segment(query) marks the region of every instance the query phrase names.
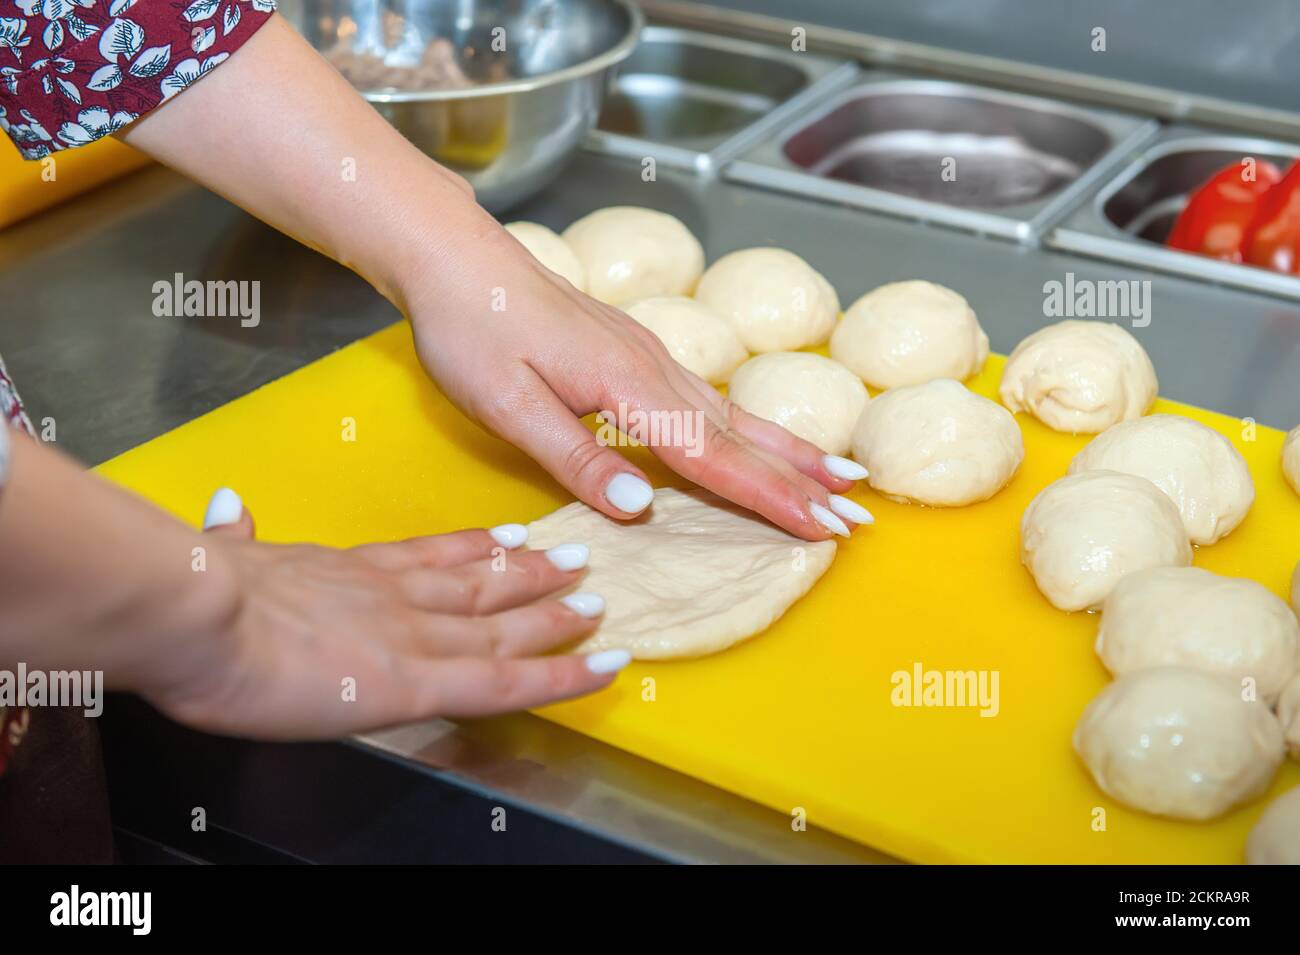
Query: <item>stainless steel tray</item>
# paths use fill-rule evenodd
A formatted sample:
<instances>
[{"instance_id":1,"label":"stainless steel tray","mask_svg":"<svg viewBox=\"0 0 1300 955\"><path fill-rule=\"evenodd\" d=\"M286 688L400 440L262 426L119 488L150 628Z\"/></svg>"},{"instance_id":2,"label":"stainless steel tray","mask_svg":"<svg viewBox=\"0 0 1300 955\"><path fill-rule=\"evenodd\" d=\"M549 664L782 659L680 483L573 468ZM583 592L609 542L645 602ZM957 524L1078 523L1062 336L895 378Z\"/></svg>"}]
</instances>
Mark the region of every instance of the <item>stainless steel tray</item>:
<instances>
[{"instance_id":1,"label":"stainless steel tray","mask_svg":"<svg viewBox=\"0 0 1300 955\"><path fill-rule=\"evenodd\" d=\"M1114 178L1058 226L1044 240L1053 247L1219 283L1300 299L1300 279L1264 269L1224 262L1164 247L1163 243L1190 193L1223 166L1248 156L1273 162L1284 169L1300 155L1300 144L1223 134L1191 126L1170 126Z\"/></svg>"},{"instance_id":2,"label":"stainless steel tray","mask_svg":"<svg viewBox=\"0 0 1300 955\"><path fill-rule=\"evenodd\" d=\"M724 170L725 177L799 194L1031 243L1158 130L1153 120L961 83L931 80L885 71L873 71L745 154Z\"/></svg>"},{"instance_id":3,"label":"stainless steel tray","mask_svg":"<svg viewBox=\"0 0 1300 955\"><path fill-rule=\"evenodd\" d=\"M850 81L857 68L847 61L689 30L654 26L643 29L639 46L618 71L595 129L588 135L585 146L595 151L638 158L651 157L670 166L708 172L743 151L809 104Z\"/></svg>"}]
</instances>

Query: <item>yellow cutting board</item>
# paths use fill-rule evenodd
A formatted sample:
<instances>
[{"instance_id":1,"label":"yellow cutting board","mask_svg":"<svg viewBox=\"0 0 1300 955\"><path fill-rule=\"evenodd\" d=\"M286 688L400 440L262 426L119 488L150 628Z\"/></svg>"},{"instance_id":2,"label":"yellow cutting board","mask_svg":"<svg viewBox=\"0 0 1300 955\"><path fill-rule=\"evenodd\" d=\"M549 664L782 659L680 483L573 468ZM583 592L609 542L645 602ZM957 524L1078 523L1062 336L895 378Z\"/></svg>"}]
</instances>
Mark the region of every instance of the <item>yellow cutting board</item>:
<instances>
[{"instance_id":1,"label":"yellow cutting board","mask_svg":"<svg viewBox=\"0 0 1300 955\"><path fill-rule=\"evenodd\" d=\"M72 198L92 188L152 162L147 156L110 137L105 138L79 148L61 151L41 161L25 161L16 149L0 144L0 229L34 213Z\"/></svg>"},{"instance_id":2,"label":"yellow cutting board","mask_svg":"<svg viewBox=\"0 0 1300 955\"><path fill-rule=\"evenodd\" d=\"M770 630L726 652L696 661L633 663L606 692L539 711L544 717L807 821L909 860L928 862L1055 862L1234 863L1265 799L1209 824L1173 822L1127 810L1098 792L1070 749L1076 717L1108 679L1092 650L1096 617L1058 612L1040 595L1018 560L1018 521L1033 493L1064 473L1071 457L1088 439L1058 434L1020 415L1028 456L1013 483L988 503L944 511L891 503L863 487L852 496L874 512L878 523L855 533L819 584ZM213 489L226 484L241 493L265 539L343 545L538 518L570 497L522 453L478 430L441 397L418 368L407 328L401 324L372 336L102 465L99 472L196 524ZM1227 434L1250 463L1259 496L1248 519L1225 542L1197 551L1196 564L1222 573L1252 577L1282 596L1300 551L1300 502L1279 473L1282 433L1162 400L1156 410L1186 414ZM926 669L998 671L1000 709L984 718L975 709L894 706L892 673ZM1003 363L997 356L970 385L993 396ZM633 453L658 484L682 483L640 449ZM1266 799L1300 782L1300 768L1288 761ZM1105 831L1095 831L1096 808L1105 809Z\"/></svg>"}]
</instances>

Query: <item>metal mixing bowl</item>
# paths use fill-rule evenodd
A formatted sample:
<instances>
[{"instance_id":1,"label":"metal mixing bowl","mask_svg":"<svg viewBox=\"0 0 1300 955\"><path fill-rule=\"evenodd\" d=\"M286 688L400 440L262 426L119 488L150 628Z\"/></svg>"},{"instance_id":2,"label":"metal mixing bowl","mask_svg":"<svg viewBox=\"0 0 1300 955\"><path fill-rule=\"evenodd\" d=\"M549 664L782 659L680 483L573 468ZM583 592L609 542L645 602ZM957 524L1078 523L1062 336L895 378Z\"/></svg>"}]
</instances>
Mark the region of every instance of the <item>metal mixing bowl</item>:
<instances>
[{"instance_id":1,"label":"metal mixing bowl","mask_svg":"<svg viewBox=\"0 0 1300 955\"><path fill-rule=\"evenodd\" d=\"M597 120L615 66L633 51L644 20L639 8L625 0L279 0L278 11L318 50L332 57L360 55L390 67L414 67L434 39L449 40L455 64L472 85L461 88L400 88L393 85L358 90L378 111L419 148L467 178L484 206L495 213L525 200L554 179Z\"/></svg>"}]
</instances>

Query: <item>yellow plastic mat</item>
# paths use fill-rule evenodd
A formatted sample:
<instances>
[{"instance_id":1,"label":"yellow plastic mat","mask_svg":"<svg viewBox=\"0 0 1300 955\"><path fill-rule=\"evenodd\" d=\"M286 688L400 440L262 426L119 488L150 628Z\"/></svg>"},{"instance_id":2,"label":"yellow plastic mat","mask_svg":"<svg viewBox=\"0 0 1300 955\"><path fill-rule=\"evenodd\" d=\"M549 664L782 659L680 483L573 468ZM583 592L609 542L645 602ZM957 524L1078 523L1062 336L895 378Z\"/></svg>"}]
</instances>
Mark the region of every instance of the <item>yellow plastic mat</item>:
<instances>
[{"instance_id":1,"label":"yellow plastic mat","mask_svg":"<svg viewBox=\"0 0 1300 955\"><path fill-rule=\"evenodd\" d=\"M1097 791L1069 745L1075 719L1108 679L1092 650L1096 617L1058 612L1043 599L1018 561L1018 521L1032 494L1060 475L1087 438L1060 435L1020 415L1028 456L1012 484L988 503L941 511L888 502L864 487L852 495L877 515L877 525L858 531L814 590L768 631L731 650L696 661L634 664L600 695L540 710L544 717L776 809L903 858L923 862L1239 862L1247 832L1269 798L1300 782L1300 767L1288 761L1267 797L1213 823L1172 822L1124 809ZM393 326L104 464L99 471L193 524L214 488L227 484L241 493L265 538L343 545L538 518L570 497L521 452L480 432L444 399L418 368L406 326ZM1226 574L1252 577L1282 595L1300 551L1300 499L1284 483L1279 464L1282 433L1163 400L1155 410L1185 414L1225 433L1248 459L1259 492L1252 512L1230 538L1197 552L1196 564ZM901 707L891 703L894 673L923 669L997 672L998 713L983 718L977 708ZM971 386L993 396L1003 360L995 356ZM641 450L632 453L659 484L682 483ZM1105 809L1105 831L1096 830L1097 808Z\"/></svg>"},{"instance_id":2,"label":"yellow plastic mat","mask_svg":"<svg viewBox=\"0 0 1300 955\"><path fill-rule=\"evenodd\" d=\"M151 162L149 157L111 138L107 137L89 145L56 153L44 161L25 161L11 144L0 142L0 228L76 196L92 188Z\"/></svg>"}]
</instances>

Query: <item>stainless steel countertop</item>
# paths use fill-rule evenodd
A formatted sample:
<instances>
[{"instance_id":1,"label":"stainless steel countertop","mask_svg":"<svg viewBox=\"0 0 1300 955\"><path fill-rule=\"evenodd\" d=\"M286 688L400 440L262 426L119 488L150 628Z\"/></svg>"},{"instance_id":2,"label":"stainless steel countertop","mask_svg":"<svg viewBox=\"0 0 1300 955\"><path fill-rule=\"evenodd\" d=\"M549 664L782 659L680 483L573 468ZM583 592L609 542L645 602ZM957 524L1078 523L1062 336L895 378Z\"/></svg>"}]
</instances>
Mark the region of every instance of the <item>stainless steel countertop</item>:
<instances>
[{"instance_id":1,"label":"stainless steel countertop","mask_svg":"<svg viewBox=\"0 0 1300 955\"><path fill-rule=\"evenodd\" d=\"M61 447L92 465L161 433L399 318L390 306L351 273L266 228L228 203L162 168L151 168L0 234L0 348L35 417L53 416ZM1000 352L1043 324L1043 284L1072 272L1081 280L1150 279L1154 312L1150 327L1134 330L1154 358L1163 395L1284 428L1300 422L1300 308L1286 301L885 217L660 168L658 182L643 182L636 162L582 153L562 181L513 215L560 228L594 208L628 203L655 207L681 217L702 241L710 260L736 248L776 243L804 255L835 284L845 304L881 282L918 276L950 285L968 297ZM880 854L824 832L792 833L787 817L529 715L454 725L440 721L372 735L360 740L570 821L683 861L887 861ZM261 279L263 323L246 330L234 319L160 319L151 314L152 284L178 272L190 278Z\"/></svg>"}]
</instances>

